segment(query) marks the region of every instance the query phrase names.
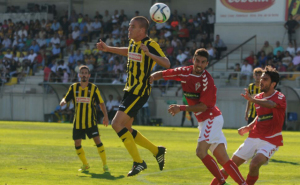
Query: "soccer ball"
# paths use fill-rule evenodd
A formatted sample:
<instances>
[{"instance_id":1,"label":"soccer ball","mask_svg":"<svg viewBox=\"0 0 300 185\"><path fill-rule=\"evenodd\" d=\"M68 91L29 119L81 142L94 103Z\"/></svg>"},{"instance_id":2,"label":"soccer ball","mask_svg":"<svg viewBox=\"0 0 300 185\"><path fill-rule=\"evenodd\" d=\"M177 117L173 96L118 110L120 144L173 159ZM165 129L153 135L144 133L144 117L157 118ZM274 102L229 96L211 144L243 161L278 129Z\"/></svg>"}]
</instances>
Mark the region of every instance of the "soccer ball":
<instances>
[{"instance_id":1,"label":"soccer ball","mask_svg":"<svg viewBox=\"0 0 300 185\"><path fill-rule=\"evenodd\" d=\"M150 9L150 16L153 21L157 23L162 23L166 22L169 19L170 15L170 10L168 6L166 4L162 3L155 3Z\"/></svg>"}]
</instances>

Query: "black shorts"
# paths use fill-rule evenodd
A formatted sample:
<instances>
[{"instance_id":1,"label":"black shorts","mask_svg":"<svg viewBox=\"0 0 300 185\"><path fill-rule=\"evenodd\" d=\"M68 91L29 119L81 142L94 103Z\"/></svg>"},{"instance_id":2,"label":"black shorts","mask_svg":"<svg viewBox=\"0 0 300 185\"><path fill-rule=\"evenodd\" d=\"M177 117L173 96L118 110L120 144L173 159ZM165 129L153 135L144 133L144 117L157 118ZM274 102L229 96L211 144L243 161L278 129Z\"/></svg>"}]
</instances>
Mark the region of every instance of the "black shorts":
<instances>
[{"instance_id":1,"label":"black shorts","mask_svg":"<svg viewBox=\"0 0 300 185\"><path fill-rule=\"evenodd\" d=\"M98 126L97 125L86 129L74 129L73 127L73 140L82 139L86 139L86 134L89 138L89 139L93 138L100 135L99 134Z\"/></svg>"},{"instance_id":2,"label":"black shorts","mask_svg":"<svg viewBox=\"0 0 300 185\"><path fill-rule=\"evenodd\" d=\"M122 100L118 110L123 112L127 114L127 115L131 117L135 117L136 116L138 112L148 100L149 96L145 94L146 95L142 96L135 95L126 91L125 92L125 93Z\"/></svg>"}]
</instances>

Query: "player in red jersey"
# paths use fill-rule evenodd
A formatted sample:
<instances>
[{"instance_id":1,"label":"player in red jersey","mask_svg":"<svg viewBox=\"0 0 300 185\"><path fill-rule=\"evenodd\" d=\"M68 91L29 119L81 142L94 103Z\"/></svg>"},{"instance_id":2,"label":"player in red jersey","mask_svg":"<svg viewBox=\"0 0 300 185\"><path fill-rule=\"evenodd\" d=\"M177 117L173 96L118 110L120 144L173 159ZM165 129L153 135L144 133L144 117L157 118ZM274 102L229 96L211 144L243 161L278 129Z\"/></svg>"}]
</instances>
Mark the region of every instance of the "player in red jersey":
<instances>
[{"instance_id":1,"label":"player in red jersey","mask_svg":"<svg viewBox=\"0 0 300 185\"><path fill-rule=\"evenodd\" d=\"M181 81L183 92L189 105L170 105L168 110L170 114L174 116L181 111L189 111L194 113L199 123L198 127L200 132L196 154L202 161L207 168L216 178L220 184L226 184L225 180L214 158L208 154L208 149L215 156L219 164L221 164L235 181L239 184L247 184L233 161L229 159L226 150L226 139L222 131L223 123L223 119L222 114L215 104L216 102L216 92L217 90L212 77L205 69L208 64L208 51L202 48L195 51L193 62L194 65L161 71L153 73L150 77L150 84L154 81L163 78L166 80L172 80Z\"/></svg>"},{"instance_id":2,"label":"player in red jersey","mask_svg":"<svg viewBox=\"0 0 300 185\"><path fill-rule=\"evenodd\" d=\"M248 160L252 158L249 168L249 172L246 181L248 185L256 184L259 174L259 170L262 165L267 163L269 159L273 156L280 146L283 146L283 140L281 132L284 121L286 106L286 99L283 94L275 90L276 87L279 81L279 75L277 71L270 66L267 66L261 77L260 84L261 93L252 98L247 89L245 89L245 94L240 94L247 100L255 104L257 115L253 122L248 125L238 129L238 134L243 135L249 132L249 136L241 146L236 151L233 155L232 160L239 166ZM222 169L222 173L226 179L227 175L227 170ZM214 179L211 184L217 185L218 183L217 179Z\"/></svg>"}]
</instances>

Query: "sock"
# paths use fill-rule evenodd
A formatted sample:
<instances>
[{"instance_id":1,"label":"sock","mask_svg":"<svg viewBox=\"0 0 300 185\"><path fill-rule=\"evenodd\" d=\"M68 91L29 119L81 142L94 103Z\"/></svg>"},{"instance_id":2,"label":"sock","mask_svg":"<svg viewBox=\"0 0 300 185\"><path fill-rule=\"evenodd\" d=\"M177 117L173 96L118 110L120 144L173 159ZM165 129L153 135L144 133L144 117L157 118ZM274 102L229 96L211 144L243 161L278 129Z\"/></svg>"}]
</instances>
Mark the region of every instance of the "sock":
<instances>
[{"instance_id":1,"label":"sock","mask_svg":"<svg viewBox=\"0 0 300 185\"><path fill-rule=\"evenodd\" d=\"M227 173L231 176L234 181L239 184L245 184L246 181L245 180L241 174L237 166L232 160L228 160L223 166L223 167Z\"/></svg>"},{"instance_id":2,"label":"sock","mask_svg":"<svg viewBox=\"0 0 300 185\"><path fill-rule=\"evenodd\" d=\"M203 164L206 166L206 167L212 174L215 178L216 177L219 183L222 184L226 181L225 180L215 160L208 154L202 159Z\"/></svg>"},{"instance_id":3,"label":"sock","mask_svg":"<svg viewBox=\"0 0 300 185\"><path fill-rule=\"evenodd\" d=\"M61 119L59 113L56 112L54 113L58 119L59 122Z\"/></svg>"},{"instance_id":4,"label":"sock","mask_svg":"<svg viewBox=\"0 0 300 185\"><path fill-rule=\"evenodd\" d=\"M133 132L132 133L135 143L147 149L151 152L152 152L153 155L156 156L158 152L158 147L156 146L145 137L138 131L133 129Z\"/></svg>"},{"instance_id":5,"label":"sock","mask_svg":"<svg viewBox=\"0 0 300 185\"><path fill-rule=\"evenodd\" d=\"M83 150L82 146L78 146L80 147L74 147L76 148L76 152L78 156L84 165L87 165L88 164L86 159L84 150Z\"/></svg>"},{"instance_id":6,"label":"sock","mask_svg":"<svg viewBox=\"0 0 300 185\"><path fill-rule=\"evenodd\" d=\"M258 180L258 176L251 176L248 174L246 182L248 185L254 185L257 180Z\"/></svg>"},{"instance_id":7,"label":"sock","mask_svg":"<svg viewBox=\"0 0 300 185\"><path fill-rule=\"evenodd\" d=\"M210 184L211 185L220 185L216 177L215 176ZM228 175L224 173L222 169L220 171L222 174L225 180L228 178Z\"/></svg>"},{"instance_id":8,"label":"sock","mask_svg":"<svg viewBox=\"0 0 300 185\"><path fill-rule=\"evenodd\" d=\"M103 166L107 164L106 161L106 153L104 148L103 143L101 143L97 145L97 149L102 161L103 165Z\"/></svg>"},{"instance_id":9,"label":"sock","mask_svg":"<svg viewBox=\"0 0 300 185\"><path fill-rule=\"evenodd\" d=\"M128 130L127 128L123 128L118 134L118 135L123 142L123 143L131 156L135 162L140 163L144 162L143 161L140 156L136 145L132 135Z\"/></svg>"},{"instance_id":10,"label":"sock","mask_svg":"<svg viewBox=\"0 0 300 185\"><path fill-rule=\"evenodd\" d=\"M64 115L62 115L63 122L64 121L66 120L66 116Z\"/></svg>"}]
</instances>

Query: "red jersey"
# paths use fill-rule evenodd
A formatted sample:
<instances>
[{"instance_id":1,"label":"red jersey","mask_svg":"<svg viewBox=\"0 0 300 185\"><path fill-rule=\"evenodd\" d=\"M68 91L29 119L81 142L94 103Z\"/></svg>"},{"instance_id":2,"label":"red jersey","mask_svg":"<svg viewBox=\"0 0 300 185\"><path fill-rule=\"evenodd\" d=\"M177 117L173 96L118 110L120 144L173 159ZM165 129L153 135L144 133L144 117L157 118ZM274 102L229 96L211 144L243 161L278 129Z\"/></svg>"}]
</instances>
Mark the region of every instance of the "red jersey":
<instances>
[{"instance_id":1,"label":"red jersey","mask_svg":"<svg viewBox=\"0 0 300 185\"><path fill-rule=\"evenodd\" d=\"M251 138L259 138L277 146L282 146L283 144L283 138L281 133L283 124L284 123L286 108L286 99L284 95L280 92L276 91L270 96L268 97L263 97L263 93L261 93L255 96L256 99L266 99L274 102L277 104L275 108L269 108L263 107L257 104L255 104L256 111L258 117L254 124L255 124L252 130L250 131L249 136Z\"/></svg>"},{"instance_id":2,"label":"red jersey","mask_svg":"<svg viewBox=\"0 0 300 185\"><path fill-rule=\"evenodd\" d=\"M186 99L189 105L195 105L200 103L204 103L207 107L207 110L204 112L194 112L195 115L199 123L208 119L212 119L217 116L221 115L221 111L215 106L216 102L216 95L217 89L214 83L214 81L210 74L205 70L203 71L202 75L199 76L192 74L193 69L194 65L190 65L192 66L180 67L174 69L170 69L163 71L162 75L165 80L172 80L181 81L183 92Z\"/></svg>"}]
</instances>

